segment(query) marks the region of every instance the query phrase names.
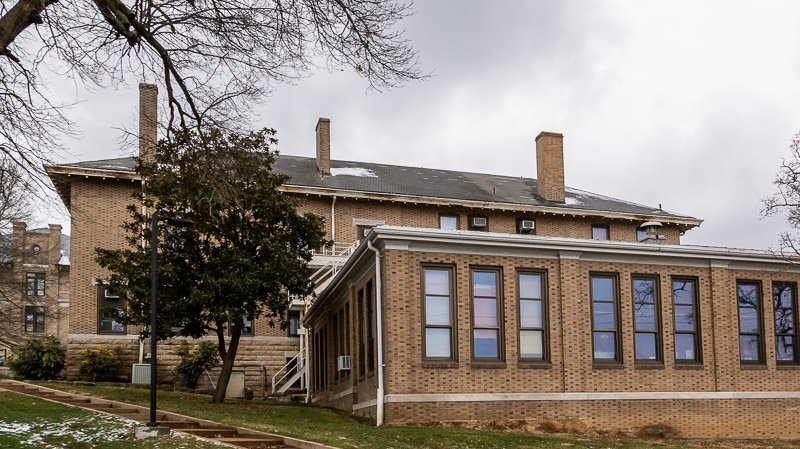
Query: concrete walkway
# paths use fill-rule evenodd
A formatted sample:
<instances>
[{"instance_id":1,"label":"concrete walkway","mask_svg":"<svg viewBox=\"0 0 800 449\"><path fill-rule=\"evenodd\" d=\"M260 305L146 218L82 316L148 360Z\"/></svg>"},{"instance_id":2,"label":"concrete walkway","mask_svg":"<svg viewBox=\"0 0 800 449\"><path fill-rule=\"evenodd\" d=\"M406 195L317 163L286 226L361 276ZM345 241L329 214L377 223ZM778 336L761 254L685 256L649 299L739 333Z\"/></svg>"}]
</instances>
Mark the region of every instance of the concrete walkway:
<instances>
[{"instance_id":1,"label":"concrete walkway","mask_svg":"<svg viewBox=\"0 0 800 449\"><path fill-rule=\"evenodd\" d=\"M198 438L209 440L232 447L259 449L280 449L285 448L308 449L337 449L332 447L312 442L221 424L215 422L163 411L158 411L157 417L159 426L169 427L174 431L185 433ZM28 383L10 380L1 380L0 389L84 409L92 412L108 414L146 424L149 417L149 409L140 406L66 392Z\"/></svg>"}]
</instances>

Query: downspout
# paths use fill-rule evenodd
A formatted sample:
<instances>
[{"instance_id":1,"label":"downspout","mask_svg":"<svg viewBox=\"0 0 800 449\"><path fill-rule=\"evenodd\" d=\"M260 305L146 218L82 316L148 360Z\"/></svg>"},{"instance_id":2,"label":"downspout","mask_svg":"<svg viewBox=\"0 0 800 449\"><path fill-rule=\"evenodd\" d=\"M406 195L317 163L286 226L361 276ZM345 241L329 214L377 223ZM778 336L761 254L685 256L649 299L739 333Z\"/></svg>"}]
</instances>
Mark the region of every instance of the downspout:
<instances>
[{"instance_id":1,"label":"downspout","mask_svg":"<svg viewBox=\"0 0 800 449\"><path fill-rule=\"evenodd\" d=\"M332 197L331 210L331 239L334 243L336 238L335 233L336 229L335 224L335 205L337 197L335 195Z\"/></svg>"},{"instance_id":2,"label":"downspout","mask_svg":"<svg viewBox=\"0 0 800 449\"><path fill-rule=\"evenodd\" d=\"M311 371L312 367L311 346L309 338L310 335L313 335L313 330L311 326L305 327L304 325L305 329L306 353L305 352L306 362L305 369L306 371L304 376L305 378L306 394L305 403L308 404L311 402L311 392L312 388L311 383ZM317 348L312 348L315 350Z\"/></svg>"},{"instance_id":3,"label":"downspout","mask_svg":"<svg viewBox=\"0 0 800 449\"><path fill-rule=\"evenodd\" d=\"M385 399L384 380L383 346L382 323L382 299L381 276L381 255L379 250L372 245L372 240L367 241L368 248L375 253L375 268L376 306L378 367L377 407L376 412L376 425L381 426L384 422L384 403Z\"/></svg>"}]
</instances>

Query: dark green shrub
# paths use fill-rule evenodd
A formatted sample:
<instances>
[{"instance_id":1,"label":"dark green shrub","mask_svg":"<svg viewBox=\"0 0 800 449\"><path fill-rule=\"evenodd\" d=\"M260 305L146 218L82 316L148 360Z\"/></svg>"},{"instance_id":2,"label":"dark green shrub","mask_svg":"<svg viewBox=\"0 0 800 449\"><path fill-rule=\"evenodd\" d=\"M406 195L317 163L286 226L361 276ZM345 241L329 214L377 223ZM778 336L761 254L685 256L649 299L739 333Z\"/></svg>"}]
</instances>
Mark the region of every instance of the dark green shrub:
<instances>
[{"instance_id":1,"label":"dark green shrub","mask_svg":"<svg viewBox=\"0 0 800 449\"><path fill-rule=\"evenodd\" d=\"M44 339L32 339L27 341L21 346L14 350L14 357L7 363L16 376L28 380L51 380L57 378L65 366L65 352L60 342L55 336L51 336Z\"/></svg>"},{"instance_id":2,"label":"dark green shrub","mask_svg":"<svg viewBox=\"0 0 800 449\"><path fill-rule=\"evenodd\" d=\"M205 341L200 343L197 347L194 352L190 352L187 344L178 349L177 353L181 359L176 368L176 373L180 384L188 388L196 388L199 379L203 372L216 366L221 362L218 353L217 345L212 342Z\"/></svg>"},{"instance_id":3,"label":"dark green shrub","mask_svg":"<svg viewBox=\"0 0 800 449\"><path fill-rule=\"evenodd\" d=\"M99 380L110 380L118 374L120 365L119 352L119 348L115 347L99 347L85 350L82 354L80 360L80 375L85 379L93 382Z\"/></svg>"}]
</instances>

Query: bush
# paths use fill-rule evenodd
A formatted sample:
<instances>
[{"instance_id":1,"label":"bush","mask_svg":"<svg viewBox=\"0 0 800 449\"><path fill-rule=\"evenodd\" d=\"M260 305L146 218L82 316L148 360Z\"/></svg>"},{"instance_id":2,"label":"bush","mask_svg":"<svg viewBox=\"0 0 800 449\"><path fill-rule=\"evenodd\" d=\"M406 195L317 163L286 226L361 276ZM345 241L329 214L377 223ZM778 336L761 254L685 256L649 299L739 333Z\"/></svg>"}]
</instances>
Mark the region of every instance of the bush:
<instances>
[{"instance_id":1,"label":"bush","mask_svg":"<svg viewBox=\"0 0 800 449\"><path fill-rule=\"evenodd\" d=\"M19 377L28 380L51 380L57 378L65 366L65 352L60 342L55 336L51 336L44 339L32 339L27 341L20 347L14 350L14 357L8 363L11 370Z\"/></svg>"},{"instance_id":2,"label":"bush","mask_svg":"<svg viewBox=\"0 0 800 449\"><path fill-rule=\"evenodd\" d=\"M176 368L176 373L181 385L192 389L196 388L199 379L203 372L217 366L220 362L217 345L212 342L205 341L199 344L193 353L190 353L188 345L185 345L178 349L177 353L181 359Z\"/></svg>"},{"instance_id":3,"label":"bush","mask_svg":"<svg viewBox=\"0 0 800 449\"><path fill-rule=\"evenodd\" d=\"M120 364L119 355L119 348L115 347L97 347L99 348L88 349L83 352L80 359L80 375L85 379L94 382L98 380L109 380L118 373Z\"/></svg>"}]
</instances>

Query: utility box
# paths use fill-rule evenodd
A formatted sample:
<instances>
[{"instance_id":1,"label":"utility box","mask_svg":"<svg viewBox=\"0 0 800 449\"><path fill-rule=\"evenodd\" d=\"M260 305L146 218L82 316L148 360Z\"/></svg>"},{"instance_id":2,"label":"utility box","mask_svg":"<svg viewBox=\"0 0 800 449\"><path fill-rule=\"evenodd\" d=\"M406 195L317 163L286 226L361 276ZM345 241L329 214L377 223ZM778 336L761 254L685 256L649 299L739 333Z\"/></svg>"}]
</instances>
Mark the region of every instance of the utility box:
<instances>
[{"instance_id":1,"label":"utility box","mask_svg":"<svg viewBox=\"0 0 800 449\"><path fill-rule=\"evenodd\" d=\"M151 368L150 364L133 364L132 367L131 383L141 385L149 385L151 378Z\"/></svg>"},{"instance_id":2,"label":"utility box","mask_svg":"<svg viewBox=\"0 0 800 449\"><path fill-rule=\"evenodd\" d=\"M226 394L227 398L245 398L245 375L244 371L232 371L230 379L227 387Z\"/></svg>"}]
</instances>

